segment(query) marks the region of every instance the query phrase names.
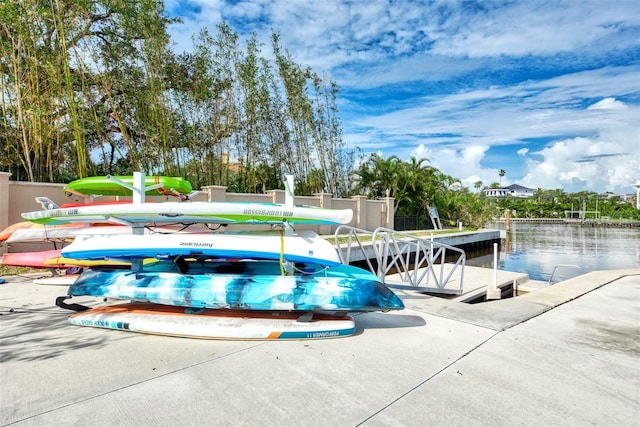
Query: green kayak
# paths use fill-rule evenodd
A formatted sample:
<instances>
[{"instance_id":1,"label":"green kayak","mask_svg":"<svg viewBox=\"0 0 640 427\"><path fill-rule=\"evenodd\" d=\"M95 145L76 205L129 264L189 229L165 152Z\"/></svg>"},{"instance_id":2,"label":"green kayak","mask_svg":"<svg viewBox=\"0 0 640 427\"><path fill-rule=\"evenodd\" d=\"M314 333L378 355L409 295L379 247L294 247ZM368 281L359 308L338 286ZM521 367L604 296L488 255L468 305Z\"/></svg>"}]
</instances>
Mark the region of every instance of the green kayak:
<instances>
[{"instance_id":1,"label":"green kayak","mask_svg":"<svg viewBox=\"0 0 640 427\"><path fill-rule=\"evenodd\" d=\"M120 184L111 178L113 178L133 186L133 176L94 176L75 180L66 185L63 191L70 193L85 195L106 195L123 196L132 195L132 190ZM145 176L145 187L161 184L161 187L146 192L146 195L152 196L157 195L174 195L172 196L186 195L192 192L192 187L190 182L181 177L155 176Z\"/></svg>"}]
</instances>

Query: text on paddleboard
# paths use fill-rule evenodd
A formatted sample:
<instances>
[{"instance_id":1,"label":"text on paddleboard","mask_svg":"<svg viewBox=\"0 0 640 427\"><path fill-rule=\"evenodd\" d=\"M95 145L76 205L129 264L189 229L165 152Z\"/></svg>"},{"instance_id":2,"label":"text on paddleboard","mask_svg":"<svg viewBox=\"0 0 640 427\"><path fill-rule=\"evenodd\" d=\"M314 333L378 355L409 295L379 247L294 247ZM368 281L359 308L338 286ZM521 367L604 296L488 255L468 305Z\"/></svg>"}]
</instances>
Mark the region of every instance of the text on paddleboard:
<instances>
[{"instance_id":1,"label":"text on paddleboard","mask_svg":"<svg viewBox=\"0 0 640 427\"><path fill-rule=\"evenodd\" d=\"M279 217L293 217L293 211L289 211L269 209L244 209L243 214L248 215L270 216Z\"/></svg>"},{"instance_id":2,"label":"text on paddleboard","mask_svg":"<svg viewBox=\"0 0 640 427\"><path fill-rule=\"evenodd\" d=\"M78 209L55 209L46 211L47 212L47 216L54 217L66 216L77 215L78 213Z\"/></svg>"},{"instance_id":3,"label":"text on paddleboard","mask_svg":"<svg viewBox=\"0 0 640 427\"><path fill-rule=\"evenodd\" d=\"M179 245L181 246L200 247L209 247L209 248L213 247L213 243L211 242L180 242Z\"/></svg>"}]
</instances>

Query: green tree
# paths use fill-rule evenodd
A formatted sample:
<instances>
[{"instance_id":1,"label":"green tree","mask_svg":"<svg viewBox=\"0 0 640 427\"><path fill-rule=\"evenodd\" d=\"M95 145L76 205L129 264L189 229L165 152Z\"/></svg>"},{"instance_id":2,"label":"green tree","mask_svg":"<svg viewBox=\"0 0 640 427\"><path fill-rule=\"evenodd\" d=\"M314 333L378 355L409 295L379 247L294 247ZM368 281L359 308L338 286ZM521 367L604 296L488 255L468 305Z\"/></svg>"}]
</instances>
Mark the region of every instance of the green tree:
<instances>
[{"instance_id":1,"label":"green tree","mask_svg":"<svg viewBox=\"0 0 640 427\"><path fill-rule=\"evenodd\" d=\"M404 190L403 169L404 167L400 159L396 156L392 156L386 159L376 153L372 153L353 175L356 193L365 195L372 199L379 199L386 196L394 197L394 213L397 213L403 202L407 201L407 195Z\"/></svg>"},{"instance_id":2,"label":"green tree","mask_svg":"<svg viewBox=\"0 0 640 427\"><path fill-rule=\"evenodd\" d=\"M396 216L421 216L426 219L428 206L435 207L444 221L454 224L458 221L473 227L481 227L493 217L493 207L485 198L471 192L461 184L460 180L441 172L437 169L427 164L428 160L412 158L408 162L400 160L397 156L391 156L385 159L377 154L371 154L359 167L354 173L355 192L376 199L388 194L396 200L394 208Z\"/></svg>"},{"instance_id":3,"label":"green tree","mask_svg":"<svg viewBox=\"0 0 640 427\"><path fill-rule=\"evenodd\" d=\"M345 149L337 110L337 84L296 63L290 53L280 45L278 33L272 34L273 62L264 56L255 33L242 48L237 34L225 23L220 24L214 37L203 29L194 39L193 53L173 54L166 29L173 22L165 17L161 0L57 0L43 1L0 2L0 52L2 56L2 121L0 125L0 167L13 173L14 179L65 181L89 174L120 174L140 170L148 174L184 175L197 187L210 184L225 185L234 191L262 191L273 176L291 172L296 178L299 195L324 190L343 197L349 193L348 177L353 163L353 153Z\"/></svg>"},{"instance_id":4,"label":"green tree","mask_svg":"<svg viewBox=\"0 0 640 427\"><path fill-rule=\"evenodd\" d=\"M504 169L500 169L498 173L500 178L499 185L501 189L502 187L502 178L505 176L506 172Z\"/></svg>"},{"instance_id":5,"label":"green tree","mask_svg":"<svg viewBox=\"0 0 640 427\"><path fill-rule=\"evenodd\" d=\"M113 149L112 154L103 156L115 165L118 151L125 147L136 167L140 159L133 155L144 151L142 145L132 146L136 123L131 121L132 133L122 123L130 116L122 103L145 80L139 78L141 67L155 68L150 59L154 56L146 44L167 40L165 26L168 20L162 16L162 2L152 0L129 1L125 0L84 1L56 0L47 1L25 0L18 2L3 2L0 6L0 49L3 60L3 122L5 143L1 147L4 167L12 171L15 179L59 181L96 172L98 168L93 163L91 152L108 146Z\"/></svg>"}]
</instances>

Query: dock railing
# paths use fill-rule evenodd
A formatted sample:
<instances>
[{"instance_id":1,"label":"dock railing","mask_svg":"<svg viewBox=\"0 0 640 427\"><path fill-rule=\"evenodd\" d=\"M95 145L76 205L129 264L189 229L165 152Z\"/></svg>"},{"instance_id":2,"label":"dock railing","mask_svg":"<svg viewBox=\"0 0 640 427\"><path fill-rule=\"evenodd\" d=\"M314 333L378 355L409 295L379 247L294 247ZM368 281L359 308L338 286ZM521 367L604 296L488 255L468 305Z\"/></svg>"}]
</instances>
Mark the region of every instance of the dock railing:
<instances>
[{"instance_id":1,"label":"dock railing","mask_svg":"<svg viewBox=\"0 0 640 427\"><path fill-rule=\"evenodd\" d=\"M559 265L555 265L553 270L550 276L548 281L548 285L550 285L554 284L553 279L555 275L555 274L558 270L563 268L565 269L569 268L570 269L574 269L578 271L578 274L582 274L582 269L581 267L577 265L567 264L557 264Z\"/></svg>"},{"instance_id":2,"label":"dock railing","mask_svg":"<svg viewBox=\"0 0 640 427\"><path fill-rule=\"evenodd\" d=\"M462 294L466 253L458 248L413 235L407 232L401 232L381 227L372 232L348 226L339 226L335 232L335 241L342 262L348 264L354 260L367 262L368 269L389 286L423 292L454 294ZM455 276L459 281L451 287L450 280ZM372 256L375 260L375 266L371 261Z\"/></svg>"}]
</instances>

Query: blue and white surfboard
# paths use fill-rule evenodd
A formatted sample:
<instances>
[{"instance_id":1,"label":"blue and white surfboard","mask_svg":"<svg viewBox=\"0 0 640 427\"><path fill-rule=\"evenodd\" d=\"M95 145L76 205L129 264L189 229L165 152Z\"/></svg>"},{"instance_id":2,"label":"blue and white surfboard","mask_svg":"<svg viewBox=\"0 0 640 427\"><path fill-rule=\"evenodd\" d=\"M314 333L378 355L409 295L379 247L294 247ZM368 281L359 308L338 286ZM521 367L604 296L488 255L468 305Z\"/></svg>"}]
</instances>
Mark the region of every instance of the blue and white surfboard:
<instances>
[{"instance_id":1,"label":"blue and white surfboard","mask_svg":"<svg viewBox=\"0 0 640 427\"><path fill-rule=\"evenodd\" d=\"M283 258L290 262L314 263L333 266L341 264L336 247L312 231L304 231L291 235L285 235L278 231L245 232L196 234L180 233L120 236L122 235L113 235L78 236L73 243L62 249L62 256L67 258L92 260L106 259L167 258L179 256L203 256L236 259L242 258L279 260Z\"/></svg>"}]
</instances>

